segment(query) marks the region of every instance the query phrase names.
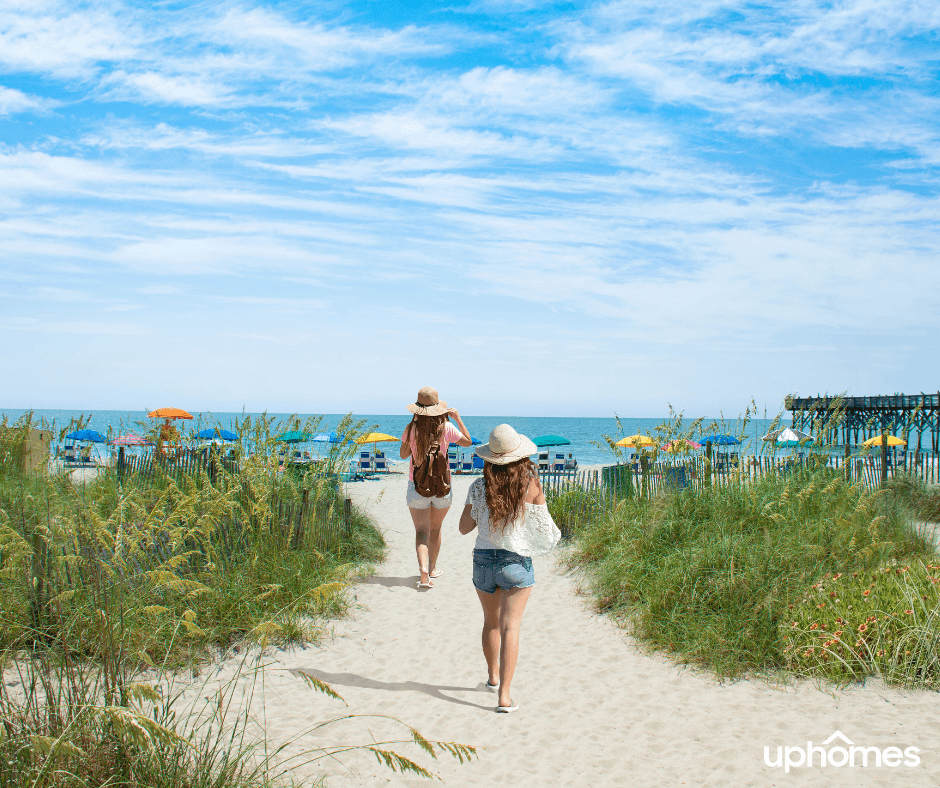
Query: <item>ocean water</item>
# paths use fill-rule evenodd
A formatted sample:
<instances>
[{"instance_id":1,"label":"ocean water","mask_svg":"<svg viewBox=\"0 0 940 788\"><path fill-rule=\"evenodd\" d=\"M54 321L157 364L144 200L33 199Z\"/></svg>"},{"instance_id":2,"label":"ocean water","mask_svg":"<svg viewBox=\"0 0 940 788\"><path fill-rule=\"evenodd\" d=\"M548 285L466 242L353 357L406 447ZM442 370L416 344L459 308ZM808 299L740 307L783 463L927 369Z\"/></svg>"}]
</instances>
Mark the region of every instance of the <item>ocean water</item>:
<instances>
[{"instance_id":1,"label":"ocean water","mask_svg":"<svg viewBox=\"0 0 940 788\"><path fill-rule=\"evenodd\" d=\"M500 423L510 423L517 431L533 439L543 435L558 435L569 439L571 445L555 447L553 451L571 453L581 465L605 464L615 461L609 449L598 447L597 442L603 443L603 435L620 436L615 418L496 416L461 416L472 436L485 442L491 430ZM44 422L58 431L68 427L80 418L86 419L86 426L112 438L130 432L140 432L155 422L142 411L97 411L33 410L33 420ZM194 413L192 421L177 421L176 425L184 437L207 427L232 428L233 420L247 414L218 412L214 413ZM409 413L389 415L353 415L365 421L364 431L375 431L400 436L411 417ZM620 418L623 435L652 433L664 418ZM770 421L754 420L747 427L743 453L753 453L760 437L770 429ZM331 431L343 419L343 414L323 414L321 431ZM719 422L720 432L738 434L741 425L736 419ZM0 409L0 414L14 422L28 411L14 409ZM106 445L96 445L95 454L104 460L110 450ZM284 424L292 414L268 414L275 419L275 424ZM312 443L303 447L315 454L326 444ZM296 414L303 420L312 414ZM397 457L397 451L391 451L389 457Z\"/></svg>"}]
</instances>

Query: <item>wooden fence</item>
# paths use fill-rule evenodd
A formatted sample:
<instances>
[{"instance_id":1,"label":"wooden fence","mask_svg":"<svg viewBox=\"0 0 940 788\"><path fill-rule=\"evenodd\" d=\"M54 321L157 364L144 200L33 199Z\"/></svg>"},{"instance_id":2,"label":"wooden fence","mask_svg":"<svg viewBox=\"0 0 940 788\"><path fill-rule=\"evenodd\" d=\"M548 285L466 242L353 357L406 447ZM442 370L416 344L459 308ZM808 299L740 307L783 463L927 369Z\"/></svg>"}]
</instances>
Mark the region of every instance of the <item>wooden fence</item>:
<instances>
[{"instance_id":1,"label":"wooden fence","mask_svg":"<svg viewBox=\"0 0 940 788\"><path fill-rule=\"evenodd\" d=\"M777 457L769 456L739 456L731 454L718 454L710 464L702 457L654 462L640 461L630 464L620 464L583 472L539 472L539 477L549 501L557 500L566 493L584 493L579 498L592 507L610 508L620 499L634 497L648 499L665 489L748 483L767 474L785 474L811 463L840 471L851 481L861 481L871 489L880 485L883 479L902 472L916 477L929 484L940 483L940 455L932 452L908 453L894 457L889 453L886 469L882 474L882 457L876 453L861 457L823 456L818 455Z\"/></svg>"},{"instance_id":2,"label":"wooden fence","mask_svg":"<svg viewBox=\"0 0 940 788\"><path fill-rule=\"evenodd\" d=\"M302 477L301 501L282 499L274 492L267 508L270 514L264 521L232 519L219 523L218 536L227 552L233 552L246 537L248 530L265 530L279 539L285 549L299 549L303 546L312 546L319 550L326 550L339 545L348 538L351 524L351 499L343 497L339 477L335 474L323 472ZM236 462L203 453L184 452L174 457L162 457L152 454L141 456L119 456L115 469L122 482L148 486L171 477L178 483L186 477L205 476L211 484L238 482ZM241 494L247 499L249 491L243 482Z\"/></svg>"}]
</instances>

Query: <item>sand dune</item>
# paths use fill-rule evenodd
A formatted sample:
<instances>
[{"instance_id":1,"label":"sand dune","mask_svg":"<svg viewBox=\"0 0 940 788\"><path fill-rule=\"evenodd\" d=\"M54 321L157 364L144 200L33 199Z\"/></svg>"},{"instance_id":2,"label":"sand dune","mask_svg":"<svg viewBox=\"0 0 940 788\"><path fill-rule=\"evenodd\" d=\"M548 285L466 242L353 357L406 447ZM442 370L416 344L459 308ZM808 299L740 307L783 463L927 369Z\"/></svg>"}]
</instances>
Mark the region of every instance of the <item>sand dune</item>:
<instances>
[{"instance_id":1,"label":"sand dune","mask_svg":"<svg viewBox=\"0 0 940 788\"><path fill-rule=\"evenodd\" d=\"M470 478L454 477L455 505L447 516L440 564L445 572L431 591L417 591L412 522L404 505L405 476L349 485L350 496L373 515L389 542L389 557L377 576L364 579L354 587L357 605L348 619L335 622L333 636L317 647L271 654L263 685L251 704L274 744L296 739L285 754L331 743L365 742L408 733L385 719L352 719L297 737L319 721L352 713L390 715L414 725L428 738L472 744L479 749L479 759L463 766L445 756L435 762L408 747L398 748L431 768L449 786L660 786L885 785L936 786L940 783L940 695L892 690L875 683L845 691L827 691L806 683L779 689L754 680L723 684L698 672L677 667L661 656L646 655L608 619L590 612L575 579L557 570L555 557L536 559L536 586L524 619L521 654L512 692L521 710L508 716L495 714L495 696L485 689L486 671L479 644L480 608L470 580L472 536L460 537L456 525ZM775 759L777 746L820 745L837 730L856 745L881 748L917 746L921 763L916 767L795 767L788 773L764 764L764 746ZM353 753L338 762L297 765L297 777L327 769L331 788L429 785L425 779L392 774L367 753ZM309 688L297 675L301 671L327 682L346 699L348 707Z\"/></svg>"}]
</instances>

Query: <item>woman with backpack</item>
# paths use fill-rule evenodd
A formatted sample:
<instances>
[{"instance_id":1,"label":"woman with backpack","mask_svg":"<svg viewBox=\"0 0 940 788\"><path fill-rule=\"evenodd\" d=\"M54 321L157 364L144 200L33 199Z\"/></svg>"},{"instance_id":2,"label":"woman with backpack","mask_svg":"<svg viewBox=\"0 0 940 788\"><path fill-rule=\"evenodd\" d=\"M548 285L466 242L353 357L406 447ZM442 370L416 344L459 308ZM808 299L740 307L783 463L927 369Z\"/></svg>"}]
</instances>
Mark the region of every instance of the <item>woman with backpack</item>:
<instances>
[{"instance_id":1,"label":"woman with backpack","mask_svg":"<svg viewBox=\"0 0 940 788\"><path fill-rule=\"evenodd\" d=\"M530 457L539 451L534 443L507 424L501 424L491 432L488 443L477 447L476 454L484 460L483 477L471 484L459 525L460 534L478 531L473 556L473 582L483 609L482 647L488 670L487 688L499 694L497 712L514 712L519 708L510 696L510 686L517 660L522 616L535 581L532 557L548 553L560 540L561 535L548 510L542 488Z\"/></svg>"},{"instance_id":2,"label":"woman with backpack","mask_svg":"<svg viewBox=\"0 0 940 788\"><path fill-rule=\"evenodd\" d=\"M448 407L446 402L440 402L437 391L431 387L424 387L418 391L416 402L406 407L414 415L401 436L400 458L411 458L409 465L409 479L406 500L415 528L415 545L420 574L419 587L429 589L433 587L432 579L442 575L436 564L441 545L441 529L445 516L451 505L450 474L447 459L448 446L453 443L465 447L471 446L471 437L456 409ZM450 415L454 417L459 429L449 422Z\"/></svg>"}]
</instances>

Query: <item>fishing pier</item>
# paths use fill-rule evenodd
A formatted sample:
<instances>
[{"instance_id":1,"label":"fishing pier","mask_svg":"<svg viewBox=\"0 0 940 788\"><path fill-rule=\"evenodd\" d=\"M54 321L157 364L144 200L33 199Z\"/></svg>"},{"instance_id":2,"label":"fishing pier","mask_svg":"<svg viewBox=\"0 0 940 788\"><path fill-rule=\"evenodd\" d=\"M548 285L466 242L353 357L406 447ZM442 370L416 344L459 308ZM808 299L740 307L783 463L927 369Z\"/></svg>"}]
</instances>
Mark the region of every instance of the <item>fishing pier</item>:
<instances>
[{"instance_id":1,"label":"fishing pier","mask_svg":"<svg viewBox=\"0 0 940 788\"><path fill-rule=\"evenodd\" d=\"M908 442L908 449L919 452L924 448L935 452L940 451L940 392L931 394L848 397L786 397L785 406L792 414L793 427L815 435L823 434L835 443L850 446L884 433L898 437ZM921 447L924 437L929 437L930 447ZM915 440L916 445L912 446L908 438Z\"/></svg>"}]
</instances>

